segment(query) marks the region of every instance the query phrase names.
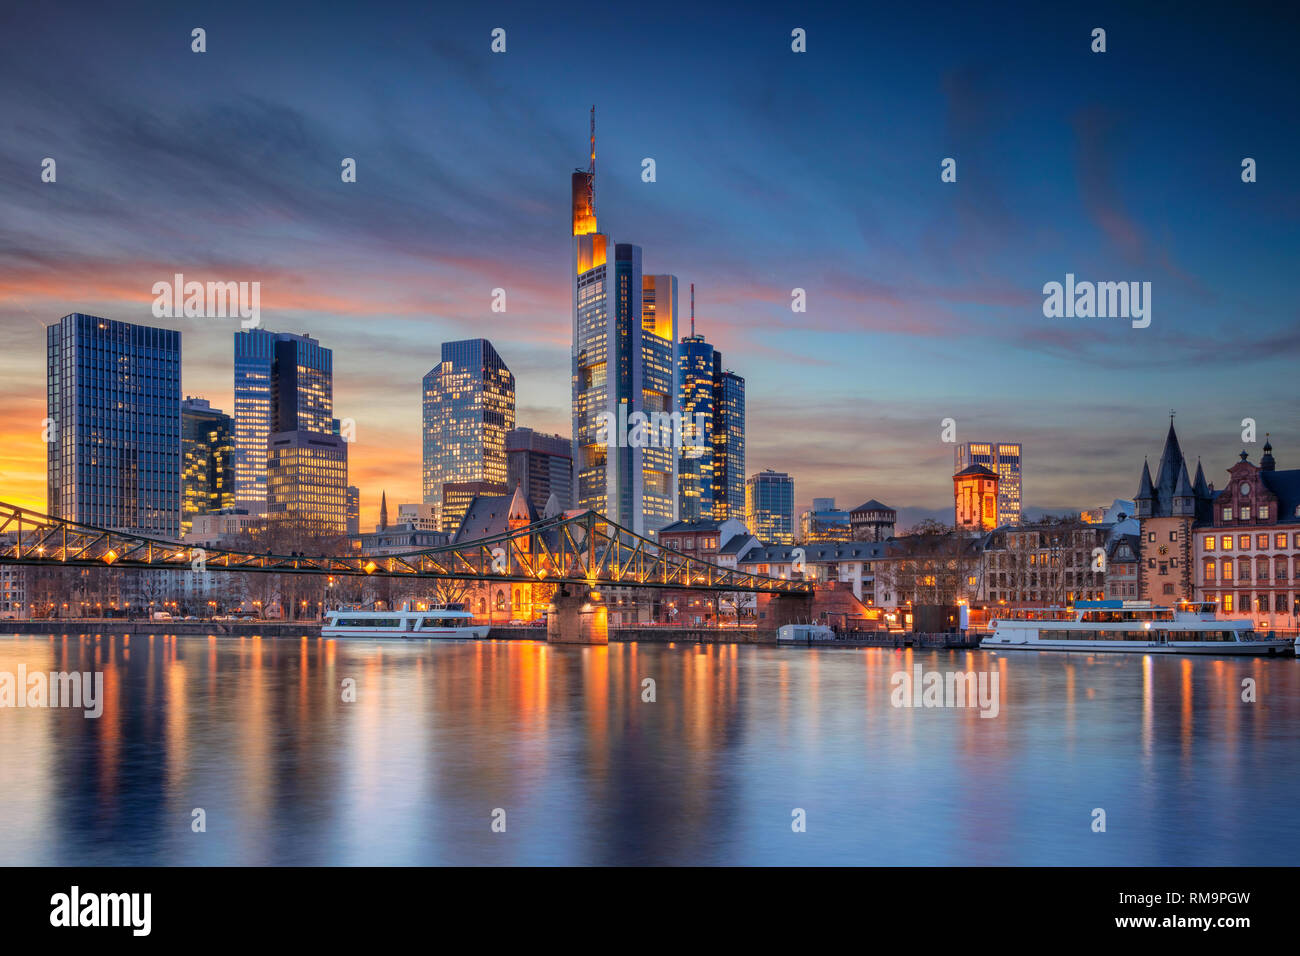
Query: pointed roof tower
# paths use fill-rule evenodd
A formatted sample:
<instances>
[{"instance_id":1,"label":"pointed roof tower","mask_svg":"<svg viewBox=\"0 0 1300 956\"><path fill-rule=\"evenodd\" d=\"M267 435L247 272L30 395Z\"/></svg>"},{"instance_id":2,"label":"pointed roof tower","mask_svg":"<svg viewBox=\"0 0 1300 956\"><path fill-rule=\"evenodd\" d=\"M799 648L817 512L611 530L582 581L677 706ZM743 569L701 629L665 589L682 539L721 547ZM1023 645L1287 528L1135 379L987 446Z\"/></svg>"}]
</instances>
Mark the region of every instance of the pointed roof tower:
<instances>
[{"instance_id":1,"label":"pointed roof tower","mask_svg":"<svg viewBox=\"0 0 1300 956\"><path fill-rule=\"evenodd\" d=\"M512 528L518 523L527 524L532 520L528 501L522 492L521 486L517 484L513 495L510 501L507 514L507 520Z\"/></svg>"},{"instance_id":2,"label":"pointed roof tower","mask_svg":"<svg viewBox=\"0 0 1300 956\"><path fill-rule=\"evenodd\" d=\"M379 530L385 530L388 525L388 515L386 501L386 492L381 492L381 502L379 519L380 521Z\"/></svg>"},{"instance_id":3,"label":"pointed roof tower","mask_svg":"<svg viewBox=\"0 0 1300 956\"><path fill-rule=\"evenodd\" d=\"M1149 463L1144 460L1143 470L1140 481L1140 486L1138 492L1135 497L1135 500L1153 500L1155 496L1149 468Z\"/></svg>"},{"instance_id":4,"label":"pointed roof tower","mask_svg":"<svg viewBox=\"0 0 1300 956\"><path fill-rule=\"evenodd\" d=\"M1260 471L1271 471L1275 471L1275 460L1272 454L1272 445L1266 432L1266 441L1263 447L1263 453L1260 463Z\"/></svg>"},{"instance_id":5,"label":"pointed roof tower","mask_svg":"<svg viewBox=\"0 0 1300 956\"><path fill-rule=\"evenodd\" d=\"M1203 470L1200 460L1198 458L1198 462L1193 487L1194 492L1198 499L1209 498L1210 492Z\"/></svg>"},{"instance_id":6,"label":"pointed roof tower","mask_svg":"<svg viewBox=\"0 0 1300 956\"><path fill-rule=\"evenodd\" d=\"M1171 414L1170 424L1154 485L1157 499L1156 513L1168 513L1176 488L1180 471L1184 466L1184 460L1173 423L1173 415Z\"/></svg>"}]
</instances>

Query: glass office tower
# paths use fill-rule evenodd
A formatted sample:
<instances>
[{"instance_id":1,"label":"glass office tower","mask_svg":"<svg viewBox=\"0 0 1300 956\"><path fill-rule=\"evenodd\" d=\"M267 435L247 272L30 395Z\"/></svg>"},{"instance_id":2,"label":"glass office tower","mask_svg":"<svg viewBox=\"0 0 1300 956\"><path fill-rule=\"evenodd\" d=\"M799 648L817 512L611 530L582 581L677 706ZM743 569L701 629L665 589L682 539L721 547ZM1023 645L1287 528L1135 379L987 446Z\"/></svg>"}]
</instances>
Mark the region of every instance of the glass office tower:
<instances>
[{"instance_id":1,"label":"glass office tower","mask_svg":"<svg viewBox=\"0 0 1300 956\"><path fill-rule=\"evenodd\" d=\"M267 469L270 436L275 433L301 431L328 435L333 432L332 377L332 351L310 336L253 329L234 333L235 504L253 515L267 515Z\"/></svg>"},{"instance_id":2,"label":"glass office tower","mask_svg":"<svg viewBox=\"0 0 1300 956\"><path fill-rule=\"evenodd\" d=\"M794 482L790 475L769 469L751 476L746 483L746 523L749 530L765 544L794 544Z\"/></svg>"},{"instance_id":3,"label":"glass office tower","mask_svg":"<svg viewBox=\"0 0 1300 956\"><path fill-rule=\"evenodd\" d=\"M422 380L423 428L423 462L422 485L423 502L441 507L445 483L484 482L504 488L507 477L506 435L515 427L515 379L488 339L471 339L441 344L441 361Z\"/></svg>"},{"instance_id":4,"label":"glass office tower","mask_svg":"<svg viewBox=\"0 0 1300 956\"><path fill-rule=\"evenodd\" d=\"M573 343L571 355L572 427L576 507L595 510L624 526L648 536L677 519L677 447L647 439L638 424L653 415L670 416L677 410L677 279L670 275L643 275L641 247L612 241L598 232L594 206L594 137L592 170L573 173Z\"/></svg>"},{"instance_id":5,"label":"glass office tower","mask_svg":"<svg viewBox=\"0 0 1300 956\"><path fill-rule=\"evenodd\" d=\"M745 443L745 379L722 367L721 353L715 352L715 374L713 446L713 519L718 520L736 519L744 520L746 512L745 485L746 452Z\"/></svg>"},{"instance_id":6,"label":"glass office tower","mask_svg":"<svg viewBox=\"0 0 1300 956\"><path fill-rule=\"evenodd\" d=\"M194 517L234 507L233 419L219 410L212 408L207 400L187 397L182 404L182 511L181 532L186 535L191 529Z\"/></svg>"},{"instance_id":7,"label":"glass office tower","mask_svg":"<svg viewBox=\"0 0 1300 956\"><path fill-rule=\"evenodd\" d=\"M47 404L51 439L47 448L47 509L51 515L86 524L176 540L181 528L181 332L73 313L47 328Z\"/></svg>"},{"instance_id":8,"label":"glass office tower","mask_svg":"<svg viewBox=\"0 0 1300 956\"><path fill-rule=\"evenodd\" d=\"M714 441L715 353L713 347L700 334L682 338L679 349L678 403L684 421L701 422L704 434L695 437L683 450L679 465L679 520L686 521L712 520L714 516Z\"/></svg>"}]
</instances>

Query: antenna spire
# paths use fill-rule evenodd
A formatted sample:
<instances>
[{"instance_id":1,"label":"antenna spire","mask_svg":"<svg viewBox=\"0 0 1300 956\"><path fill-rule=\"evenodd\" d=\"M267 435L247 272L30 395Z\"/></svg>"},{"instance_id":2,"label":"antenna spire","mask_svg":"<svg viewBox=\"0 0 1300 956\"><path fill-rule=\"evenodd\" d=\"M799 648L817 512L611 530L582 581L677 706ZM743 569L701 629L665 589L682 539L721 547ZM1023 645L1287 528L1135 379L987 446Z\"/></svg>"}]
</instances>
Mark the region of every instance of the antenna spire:
<instances>
[{"instance_id":1,"label":"antenna spire","mask_svg":"<svg viewBox=\"0 0 1300 956\"><path fill-rule=\"evenodd\" d=\"M691 336L695 337L695 286L693 281L690 286L690 300L691 332Z\"/></svg>"},{"instance_id":2,"label":"antenna spire","mask_svg":"<svg viewBox=\"0 0 1300 956\"><path fill-rule=\"evenodd\" d=\"M590 113L590 159L589 172L594 178L596 153L595 144L595 107L593 103Z\"/></svg>"}]
</instances>

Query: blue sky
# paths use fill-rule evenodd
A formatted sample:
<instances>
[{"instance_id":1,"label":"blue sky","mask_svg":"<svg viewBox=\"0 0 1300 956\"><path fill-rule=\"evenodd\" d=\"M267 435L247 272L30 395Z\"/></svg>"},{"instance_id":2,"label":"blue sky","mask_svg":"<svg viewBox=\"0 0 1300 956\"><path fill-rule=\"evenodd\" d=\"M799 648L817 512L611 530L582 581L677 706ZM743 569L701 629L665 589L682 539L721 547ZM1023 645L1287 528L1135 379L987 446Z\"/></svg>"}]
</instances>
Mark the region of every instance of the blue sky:
<instances>
[{"instance_id":1,"label":"blue sky","mask_svg":"<svg viewBox=\"0 0 1300 956\"><path fill-rule=\"evenodd\" d=\"M378 4L283 7L225 3L170 10L167 5L26 7L0 14L0 322L9 344L0 359L3 496L43 505L44 326L72 310L183 329L186 391L230 409L231 320L153 319L151 284L172 275L262 281L264 327L310 332L336 351L336 414L357 420L352 473L366 501L419 499L419 383L446 339L487 336L518 376L519 423L568 433L568 172L585 162L588 107L598 106L597 210L603 232L643 246L646 270L672 273L697 287L697 325L748 383L750 472L769 467L793 472L800 506L815 496L935 508L951 503L951 447L939 441L941 418L956 418L959 439L1022 440L1028 504L1078 509L1133 495L1143 456L1157 456L1172 407L1187 454L1204 458L1211 481L1235 460L1244 416L1272 434L1281 468L1300 464L1294 408L1298 308L1291 286L1300 232L1296 25L1261 7L1202 12L1180 3L1134 15L1118 5L1008 6L992 14L963 4L841 11L830 5L772 4L724 13L709 5L583 6ZM1121 319L1044 319L1041 286L1070 272L1082 279L1152 282L1152 326L1137 330ZM339 181L343 156L357 158L358 182ZM40 161L57 159L58 183L40 183ZM492 28L507 29L507 53L489 52ZM1240 182L1244 156L1258 160L1258 183ZM958 182L940 183L942 158L957 159ZM207 53L190 52L190 29L207 30ZM807 289L808 312L790 312L793 287ZM1090 32L1107 29L1107 53L1090 53ZM790 52L792 28L807 30L807 53ZM495 287L508 290L505 315L489 311ZM641 182L642 158L655 158L657 182Z\"/></svg>"}]
</instances>

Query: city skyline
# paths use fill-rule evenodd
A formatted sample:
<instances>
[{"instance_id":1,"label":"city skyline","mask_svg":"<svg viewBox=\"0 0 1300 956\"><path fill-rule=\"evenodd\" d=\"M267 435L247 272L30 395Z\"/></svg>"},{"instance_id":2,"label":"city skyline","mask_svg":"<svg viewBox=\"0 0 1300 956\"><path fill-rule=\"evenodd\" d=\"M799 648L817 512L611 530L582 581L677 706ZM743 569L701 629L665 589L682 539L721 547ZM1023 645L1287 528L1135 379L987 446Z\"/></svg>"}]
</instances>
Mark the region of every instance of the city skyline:
<instances>
[{"instance_id":1,"label":"city skyline","mask_svg":"<svg viewBox=\"0 0 1300 956\"><path fill-rule=\"evenodd\" d=\"M870 28L871 58L837 16L761 13L741 38L710 22L696 35L670 20L648 24L648 41L599 94L601 226L644 247L654 269L697 284L699 325L748 381L747 473L773 468L796 476L800 511L816 496L940 510L950 498L951 448L939 440L942 419L956 420L958 442L1006 434L1032 448L1026 509L1081 509L1132 493L1132 462L1159 454L1148 437L1172 406L1187 444L1223 461L1240 448L1243 417L1284 448L1300 444L1286 428L1288 365L1297 343L1285 264L1294 259L1296 194L1285 171L1295 133L1281 38L1257 37L1123 14L1107 15L1112 36L1137 36L1092 60L1079 25L1037 10L1014 26L954 11L950 40L910 16ZM35 50L86 65L42 87L5 83L16 134L3 147L0 316L12 344L0 361L0 401L7 410L0 476L12 501L45 508L43 328L72 312L181 331L186 345L182 391L230 410L229 337L239 320L153 318L151 285L178 272L206 280L262 281L264 329L308 334L340 353L334 400L358 424L348 481L362 490L363 526L372 525L382 489L394 500L419 501L420 412L409 391L435 360L437 342L480 336L494 341L519 379L519 423L547 433L569 431L568 173L582 154L590 84L566 75L554 24L525 10L509 14L511 52L491 60L485 26L459 12L414 36L347 30L347 14L333 14L322 50L354 65L384 46L408 93L374 108L381 89L360 70L306 86L279 83L278 57L300 68L304 51L269 47L285 25L269 12L233 44L222 13L208 19L221 54L193 55L181 36L173 56L158 56L171 23L85 11L89 30L71 36L18 11L29 48L3 43L6 79L29 75ZM1064 277L1153 281L1153 324L1142 330L1114 320L1044 318L1041 286ZM699 77L666 79L649 99L639 85L654 51L701 52ZM152 53L131 76L115 77L80 45L88 35ZM1133 80L1143 74L1140 135L1111 95ZM1233 347L1221 330L1238 316L1250 319L1249 348ZM791 17L809 32L809 53L789 53ZM1240 182L1241 157L1259 158L1259 182ZM357 156L357 183L339 182L338 162ZM958 182L940 183L940 159L957 157ZM790 289L807 289L808 313L790 313ZM56 183L39 181L43 156L59 160ZM183 71L186 103L159 78ZM656 159L657 181L641 182L642 158ZM506 290L506 312L491 311L493 289ZM409 89L451 90L430 103ZM1037 70L1050 97L1022 82ZM1198 62L1213 48L1213 84ZM825 91L833 75L857 93Z\"/></svg>"}]
</instances>

